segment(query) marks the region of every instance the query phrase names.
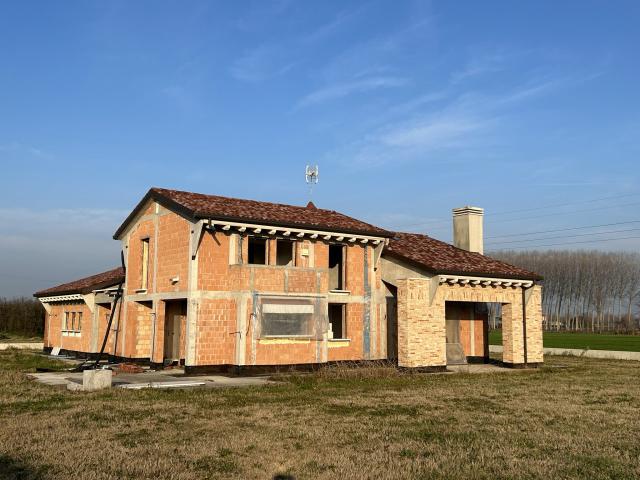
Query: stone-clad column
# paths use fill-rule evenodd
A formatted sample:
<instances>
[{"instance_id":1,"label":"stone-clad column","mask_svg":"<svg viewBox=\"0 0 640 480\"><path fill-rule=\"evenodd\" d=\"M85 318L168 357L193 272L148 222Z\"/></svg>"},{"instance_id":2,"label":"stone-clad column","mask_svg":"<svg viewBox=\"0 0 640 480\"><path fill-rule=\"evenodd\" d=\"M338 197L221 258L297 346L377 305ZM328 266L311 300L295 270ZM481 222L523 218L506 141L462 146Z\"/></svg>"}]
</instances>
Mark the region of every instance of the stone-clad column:
<instances>
[{"instance_id":1,"label":"stone-clad column","mask_svg":"<svg viewBox=\"0 0 640 480\"><path fill-rule=\"evenodd\" d=\"M509 365L524 364L524 346L523 327L522 306L521 295L516 295L514 299L513 303L506 303L502 305L502 330L503 352L503 362Z\"/></svg>"},{"instance_id":2,"label":"stone-clad column","mask_svg":"<svg viewBox=\"0 0 640 480\"><path fill-rule=\"evenodd\" d=\"M542 287L539 285L535 285L528 290L526 296L526 312L527 320L526 324L527 340L527 363L543 363L543 345L542 322Z\"/></svg>"},{"instance_id":3,"label":"stone-clad column","mask_svg":"<svg viewBox=\"0 0 640 480\"><path fill-rule=\"evenodd\" d=\"M446 367L446 349L445 316L444 302L435 302L430 306L430 296L431 280L426 278L399 279L397 283L398 291L397 307L398 313L398 366L411 368L428 367L442 368Z\"/></svg>"}]
</instances>

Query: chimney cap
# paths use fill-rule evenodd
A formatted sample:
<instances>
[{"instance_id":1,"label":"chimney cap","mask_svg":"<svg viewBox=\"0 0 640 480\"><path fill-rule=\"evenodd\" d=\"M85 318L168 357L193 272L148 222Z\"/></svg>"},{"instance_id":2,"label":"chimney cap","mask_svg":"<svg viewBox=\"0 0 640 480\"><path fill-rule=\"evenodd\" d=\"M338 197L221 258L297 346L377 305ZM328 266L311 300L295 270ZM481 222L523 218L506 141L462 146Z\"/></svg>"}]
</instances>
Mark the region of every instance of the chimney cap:
<instances>
[{"instance_id":1,"label":"chimney cap","mask_svg":"<svg viewBox=\"0 0 640 480\"><path fill-rule=\"evenodd\" d=\"M309 201L306 207L306 208L311 209L317 209L317 208L313 202L311 201Z\"/></svg>"},{"instance_id":2,"label":"chimney cap","mask_svg":"<svg viewBox=\"0 0 640 480\"><path fill-rule=\"evenodd\" d=\"M470 206L466 206L452 209L453 214L454 216L465 215L469 214L472 215L483 215L484 213L484 209L479 207Z\"/></svg>"}]
</instances>

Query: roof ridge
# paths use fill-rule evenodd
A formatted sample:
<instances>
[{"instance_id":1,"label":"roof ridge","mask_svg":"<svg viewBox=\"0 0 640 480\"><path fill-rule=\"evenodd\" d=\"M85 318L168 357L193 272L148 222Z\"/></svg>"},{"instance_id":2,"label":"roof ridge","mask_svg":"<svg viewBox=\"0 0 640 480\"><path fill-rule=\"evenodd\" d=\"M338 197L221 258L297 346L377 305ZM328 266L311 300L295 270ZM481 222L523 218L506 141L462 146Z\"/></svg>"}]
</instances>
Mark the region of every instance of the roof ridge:
<instances>
[{"instance_id":1,"label":"roof ridge","mask_svg":"<svg viewBox=\"0 0 640 480\"><path fill-rule=\"evenodd\" d=\"M274 206L281 206L294 208L304 210L308 208L308 206L293 205L293 204L261 200L228 196L183 190L170 189L161 187L152 187L149 189L159 193L165 192L182 193L192 195L199 195L207 197L213 197L228 200L248 202L273 205ZM314 205L316 210L334 213L346 216L346 214L333 210L318 207Z\"/></svg>"}]
</instances>

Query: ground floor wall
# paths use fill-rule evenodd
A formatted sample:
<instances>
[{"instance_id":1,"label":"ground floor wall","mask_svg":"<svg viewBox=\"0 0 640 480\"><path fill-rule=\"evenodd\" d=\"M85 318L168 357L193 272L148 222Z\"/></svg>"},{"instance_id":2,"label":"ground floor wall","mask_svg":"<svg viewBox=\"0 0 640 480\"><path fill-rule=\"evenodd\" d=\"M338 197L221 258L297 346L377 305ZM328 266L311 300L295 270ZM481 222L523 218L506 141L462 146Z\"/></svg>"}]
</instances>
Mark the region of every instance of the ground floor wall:
<instances>
[{"instance_id":1,"label":"ground floor wall","mask_svg":"<svg viewBox=\"0 0 640 480\"><path fill-rule=\"evenodd\" d=\"M46 305L44 347L48 349L58 348L65 351L84 353L98 353L102 346L111 312L111 304L87 303L81 300L75 301L50 303ZM116 341L115 335L110 334L105 345L105 353L115 353ZM117 325L117 315L114 321Z\"/></svg>"},{"instance_id":2,"label":"ground floor wall","mask_svg":"<svg viewBox=\"0 0 640 480\"><path fill-rule=\"evenodd\" d=\"M196 343L192 359L187 358L187 365L234 365L239 366L312 364L348 360L364 360L386 358L386 345L379 332L387 332L381 324L385 321L384 312L379 303L361 297L343 296L337 299L324 295L263 295L249 292L219 293L206 292L200 299L192 300L190 308L198 310L188 340ZM320 305L313 319L314 329L304 335L269 335L262 331L260 305L264 298L303 299ZM328 331L327 306L331 302L344 304L344 338L329 338Z\"/></svg>"},{"instance_id":3,"label":"ground floor wall","mask_svg":"<svg viewBox=\"0 0 640 480\"><path fill-rule=\"evenodd\" d=\"M221 292L199 291L190 295L185 292L147 296L127 296L113 322L106 353L119 358L146 361L157 364L178 361L188 366L247 366L317 364L336 361L352 361L385 359L387 351L387 335L385 299L370 296L241 292ZM304 300L315 306L312 331L305 335L268 335L262 329L261 305L267 300L275 299L288 305ZM106 320L100 322L93 339L89 331L81 343L68 342L61 346L66 350L90 353L98 351L106 329ZM344 306L344 338L329 338L327 308L330 303L337 303ZM179 356L167 354L168 326L174 317L176 304L184 304L184 317L180 322L180 331L175 333L179 351ZM105 309L95 316L99 319L106 318L109 311Z\"/></svg>"}]
</instances>

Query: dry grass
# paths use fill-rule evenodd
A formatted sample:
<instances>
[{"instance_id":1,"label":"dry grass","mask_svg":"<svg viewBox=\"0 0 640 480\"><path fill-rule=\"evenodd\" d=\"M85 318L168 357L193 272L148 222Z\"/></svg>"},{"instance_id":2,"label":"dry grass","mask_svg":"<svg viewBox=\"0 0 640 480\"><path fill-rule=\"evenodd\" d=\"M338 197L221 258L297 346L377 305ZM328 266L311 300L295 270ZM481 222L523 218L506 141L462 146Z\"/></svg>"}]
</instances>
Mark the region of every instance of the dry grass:
<instances>
[{"instance_id":1,"label":"dry grass","mask_svg":"<svg viewBox=\"0 0 640 480\"><path fill-rule=\"evenodd\" d=\"M39 357L10 352L0 354L0 425L0 478L41 479L148 479L271 478L275 473L288 473L298 478L356 479L373 478L565 478L615 479L640 477L640 388L638 363L550 357L547 366L537 371L474 375L401 375L384 365L366 370L331 369L313 374L287 377L281 386L219 390L147 391L114 390L87 394L73 393L30 382L20 371L36 368Z\"/></svg>"}]
</instances>

